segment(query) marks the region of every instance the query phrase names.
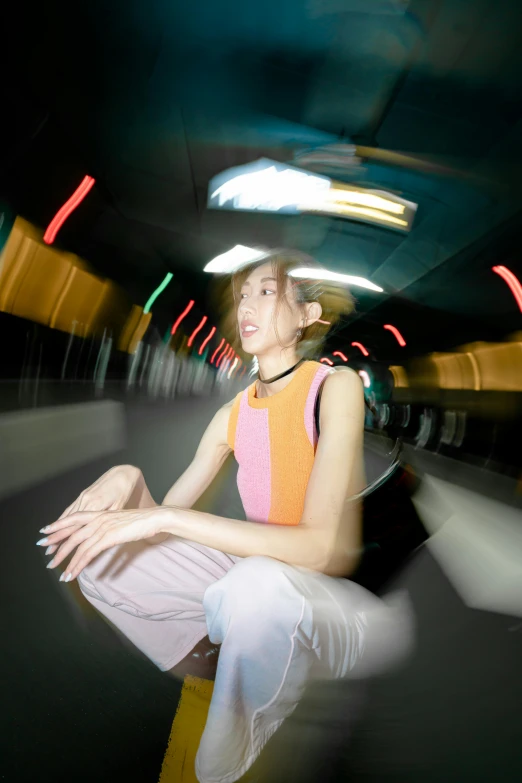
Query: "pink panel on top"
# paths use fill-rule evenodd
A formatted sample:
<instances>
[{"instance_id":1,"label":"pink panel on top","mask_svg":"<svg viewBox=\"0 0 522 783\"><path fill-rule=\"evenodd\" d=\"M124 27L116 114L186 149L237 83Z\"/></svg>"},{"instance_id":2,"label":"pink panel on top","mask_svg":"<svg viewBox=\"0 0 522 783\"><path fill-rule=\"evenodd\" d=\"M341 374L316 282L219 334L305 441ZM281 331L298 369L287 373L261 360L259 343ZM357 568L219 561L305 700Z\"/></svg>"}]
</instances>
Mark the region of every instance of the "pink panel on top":
<instances>
[{"instance_id":1,"label":"pink panel on top","mask_svg":"<svg viewBox=\"0 0 522 783\"><path fill-rule=\"evenodd\" d=\"M306 401L304 414L305 418L305 427L311 445L315 447L317 440L317 434L314 415L315 403L320 386L323 380L333 371L327 367L319 367L312 381Z\"/></svg>"},{"instance_id":2,"label":"pink panel on top","mask_svg":"<svg viewBox=\"0 0 522 783\"><path fill-rule=\"evenodd\" d=\"M248 521L268 522L271 502L270 440L269 435L268 409L253 409L248 402L248 389L243 392L241 399L237 423L234 452L239 465L237 480L238 488L242 501Z\"/></svg>"}]
</instances>

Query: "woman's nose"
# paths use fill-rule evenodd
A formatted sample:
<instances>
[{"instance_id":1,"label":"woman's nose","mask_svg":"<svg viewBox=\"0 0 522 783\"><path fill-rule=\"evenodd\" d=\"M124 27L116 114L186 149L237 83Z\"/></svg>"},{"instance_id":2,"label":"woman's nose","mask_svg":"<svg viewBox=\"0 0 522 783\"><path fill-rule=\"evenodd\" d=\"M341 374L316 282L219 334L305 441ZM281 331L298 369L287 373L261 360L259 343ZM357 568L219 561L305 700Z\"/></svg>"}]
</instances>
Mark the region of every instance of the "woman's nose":
<instances>
[{"instance_id":1,"label":"woman's nose","mask_svg":"<svg viewBox=\"0 0 522 783\"><path fill-rule=\"evenodd\" d=\"M250 299L246 300L243 300L239 308L240 314L244 317L247 315L251 315L254 313L255 309Z\"/></svg>"}]
</instances>

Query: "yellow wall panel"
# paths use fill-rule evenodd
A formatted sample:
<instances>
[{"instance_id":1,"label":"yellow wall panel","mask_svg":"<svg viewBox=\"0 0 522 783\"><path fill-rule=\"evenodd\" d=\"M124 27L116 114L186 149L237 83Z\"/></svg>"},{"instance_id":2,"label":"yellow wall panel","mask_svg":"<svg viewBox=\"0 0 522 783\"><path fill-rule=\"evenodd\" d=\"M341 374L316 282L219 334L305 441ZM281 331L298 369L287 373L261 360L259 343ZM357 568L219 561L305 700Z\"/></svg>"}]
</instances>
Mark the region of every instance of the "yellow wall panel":
<instances>
[{"instance_id":1,"label":"yellow wall panel","mask_svg":"<svg viewBox=\"0 0 522 783\"><path fill-rule=\"evenodd\" d=\"M30 259L21 261L25 267L25 274L13 294L9 310L15 315L44 324L48 324L54 305L62 290L68 277L70 266L57 251L52 251L44 245L35 243L35 248Z\"/></svg>"},{"instance_id":2,"label":"yellow wall panel","mask_svg":"<svg viewBox=\"0 0 522 783\"><path fill-rule=\"evenodd\" d=\"M150 321L150 316L143 316L143 308L131 306L124 292L115 284L92 273L87 262L75 255L44 244L42 240L42 232L18 216L0 256L0 310L64 331L87 337L92 334L101 335L105 329L117 340L120 350L127 351L141 339Z\"/></svg>"},{"instance_id":3,"label":"yellow wall panel","mask_svg":"<svg viewBox=\"0 0 522 783\"><path fill-rule=\"evenodd\" d=\"M96 277L75 267L69 267L69 273L65 293L54 315L53 327L65 331L71 331L76 322L75 333L84 334L95 319L96 310L103 292L103 283Z\"/></svg>"},{"instance_id":4,"label":"yellow wall panel","mask_svg":"<svg viewBox=\"0 0 522 783\"><path fill-rule=\"evenodd\" d=\"M121 351L128 352L131 340L139 324L142 311L142 308L136 305L132 305L132 308L128 316L121 332L118 344L118 349Z\"/></svg>"}]
</instances>

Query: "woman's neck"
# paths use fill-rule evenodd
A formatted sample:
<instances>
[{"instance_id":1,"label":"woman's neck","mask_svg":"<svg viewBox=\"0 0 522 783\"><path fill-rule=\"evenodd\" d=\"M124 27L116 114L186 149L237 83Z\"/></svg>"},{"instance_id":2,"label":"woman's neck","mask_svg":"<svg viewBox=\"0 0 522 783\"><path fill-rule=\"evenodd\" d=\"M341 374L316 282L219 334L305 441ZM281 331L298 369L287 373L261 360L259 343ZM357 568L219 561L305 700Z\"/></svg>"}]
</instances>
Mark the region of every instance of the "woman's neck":
<instances>
[{"instance_id":1,"label":"woman's neck","mask_svg":"<svg viewBox=\"0 0 522 783\"><path fill-rule=\"evenodd\" d=\"M264 384L261 379L270 379L288 370L299 362L300 358L295 351L292 351L276 357L267 356L257 357L259 368L259 377L257 381L257 397L268 397L281 391L290 383L294 376L293 372L280 379L269 384Z\"/></svg>"}]
</instances>

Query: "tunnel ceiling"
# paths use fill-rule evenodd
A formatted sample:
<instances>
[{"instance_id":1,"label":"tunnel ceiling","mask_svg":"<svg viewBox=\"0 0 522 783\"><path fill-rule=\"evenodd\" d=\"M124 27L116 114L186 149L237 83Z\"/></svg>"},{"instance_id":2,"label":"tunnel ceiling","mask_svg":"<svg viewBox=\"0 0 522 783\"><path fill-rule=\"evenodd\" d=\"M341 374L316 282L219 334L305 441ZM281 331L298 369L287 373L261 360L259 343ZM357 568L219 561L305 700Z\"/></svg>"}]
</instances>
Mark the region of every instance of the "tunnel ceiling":
<instances>
[{"instance_id":1,"label":"tunnel ceiling","mask_svg":"<svg viewBox=\"0 0 522 783\"><path fill-rule=\"evenodd\" d=\"M385 289L384 296L357 291L357 313L332 342L332 349L365 339L380 359L401 359L402 353L382 323L395 323L409 342L405 354L444 349L469 339L495 339L519 328L521 314L506 284L490 268L503 263L521 277L520 236L522 4L509 0L319 0L254 3L206 1L188 4L154 0L97 0L77 7L65 2L19 3L8 13L9 49L3 51L5 125L2 131L3 196L21 213L44 228L86 173L96 178L96 187L60 232L58 244L90 260L96 269L125 286L135 301L142 305L168 270L174 272L179 286L162 294L162 309L175 308L181 287L205 309L207 278L201 271L207 260L239 243L292 246L311 253L333 270L369 277ZM227 168L264 157L290 162L316 148L341 142L374 149L377 156L335 173L336 178L393 188L420 204L414 226L408 237L352 221L321 217L212 212L206 209L208 179ZM403 155L399 165L388 163L387 150Z\"/></svg>"}]
</instances>

